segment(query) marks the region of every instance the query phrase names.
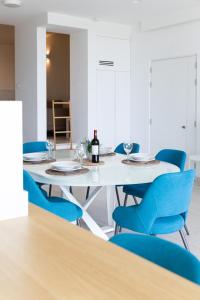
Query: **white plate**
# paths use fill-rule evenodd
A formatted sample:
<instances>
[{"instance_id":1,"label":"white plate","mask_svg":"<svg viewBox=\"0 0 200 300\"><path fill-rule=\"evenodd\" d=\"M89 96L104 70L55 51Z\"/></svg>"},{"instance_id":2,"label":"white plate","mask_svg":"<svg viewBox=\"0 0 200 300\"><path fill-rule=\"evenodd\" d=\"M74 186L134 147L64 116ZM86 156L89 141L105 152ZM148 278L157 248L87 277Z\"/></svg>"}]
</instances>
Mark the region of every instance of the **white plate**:
<instances>
[{"instance_id":1,"label":"white plate","mask_svg":"<svg viewBox=\"0 0 200 300\"><path fill-rule=\"evenodd\" d=\"M152 155L148 153L137 153L135 154L131 154L129 157L130 160L134 161L143 162L147 162L155 160L155 157Z\"/></svg>"},{"instance_id":2,"label":"white plate","mask_svg":"<svg viewBox=\"0 0 200 300\"><path fill-rule=\"evenodd\" d=\"M81 169L81 167L80 163L75 162L71 161L59 161L61 162L56 162L51 164L51 169L54 170L64 172L72 171L76 170Z\"/></svg>"},{"instance_id":3,"label":"white plate","mask_svg":"<svg viewBox=\"0 0 200 300\"><path fill-rule=\"evenodd\" d=\"M100 155L102 155L109 154L113 152L112 149L112 147L100 147Z\"/></svg>"},{"instance_id":4,"label":"white plate","mask_svg":"<svg viewBox=\"0 0 200 300\"><path fill-rule=\"evenodd\" d=\"M47 159L48 154L46 153L48 152L38 152L34 153L27 153L23 155L23 160L26 161L39 161Z\"/></svg>"}]
</instances>

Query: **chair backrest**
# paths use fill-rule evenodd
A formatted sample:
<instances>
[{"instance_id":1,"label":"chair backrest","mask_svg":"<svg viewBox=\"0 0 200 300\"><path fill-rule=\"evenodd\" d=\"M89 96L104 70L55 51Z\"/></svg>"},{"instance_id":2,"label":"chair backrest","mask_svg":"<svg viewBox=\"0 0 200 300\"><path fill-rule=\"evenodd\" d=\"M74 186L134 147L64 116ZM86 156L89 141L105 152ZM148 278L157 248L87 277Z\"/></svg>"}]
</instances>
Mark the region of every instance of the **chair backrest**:
<instances>
[{"instance_id":1,"label":"chair backrest","mask_svg":"<svg viewBox=\"0 0 200 300\"><path fill-rule=\"evenodd\" d=\"M183 248L177 245L172 243L155 237L149 236L130 234L122 234L111 238L111 242L152 262L191 281L195 283L200 284L200 261L193 255L189 252Z\"/></svg>"},{"instance_id":2,"label":"chair backrest","mask_svg":"<svg viewBox=\"0 0 200 300\"><path fill-rule=\"evenodd\" d=\"M43 208L46 208L46 206L48 203L48 201L42 192L39 187L33 179L29 174L28 172L24 170L23 173L23 177L24 191L25 189L28 193L29 202L33 203L34 204Z\"/></svg>"},{"instance_id":3,"label":"chair backrest","mask_svg":"<svg viewBox=\"0 0 200 300\"><path fill-rule=\"evenodd\" d=\"M46 144L48 144L44 141L36 141L34 142L28 142L23 144L23 154L30 153L39 152L43 152L47 151Z\"/></svg>"},{"instance_id":4,"label":"chair backrest","mask_svg":"<svg viewBox=\"0 0 200 300\"><path fill-rule=\"evenodd\" d=\"M124 150L123 143L122 143L120 144L116 147L116 148L114 152L120 154L126 154L126 152ZM139 153L140 149L140 145L136 143L133 143L133 148L131 152L132 153Z\"/></svg>"},{"instance_id":5,"label":"chair backrest","mask_svg":"<svg viewBox=\"0 0 200 300\"><path fill-rule=\"evenodd\" d=\"M163 149L156 155L156 159L162 161L170 163L175 165L180 168L181 173L183 170L184 172L185 164L187 156L185 152L180 150L170 149Z\"/></svg>"},{"instance_id":6,"label":"chair backrest","mask_svg":"<svg viewBox=\"0 0 200 300\"><path fill-rule=\"evenodd\" d=\"M157 219L166 217L182 215L185 221L190 204L195 174L194 170L190 170L188 171L166 174L162 175L156 178L147 191L141 203L138 207L138 214L142 214L141 215L142 222L145 228L145 232L151 232L151 228L156 220Z\"/></svg>"}]
</instances>

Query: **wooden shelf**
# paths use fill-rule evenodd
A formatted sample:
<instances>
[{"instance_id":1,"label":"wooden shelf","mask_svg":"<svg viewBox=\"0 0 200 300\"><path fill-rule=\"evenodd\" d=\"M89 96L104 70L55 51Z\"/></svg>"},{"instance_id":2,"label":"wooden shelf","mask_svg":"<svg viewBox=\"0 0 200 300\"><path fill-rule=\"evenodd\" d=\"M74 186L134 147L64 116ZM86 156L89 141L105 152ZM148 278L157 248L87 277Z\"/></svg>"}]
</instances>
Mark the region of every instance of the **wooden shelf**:
<instances>
[{"instance_id":1,"label":"wooden shelf","mask_svg":"<svg viewBox=\"0 0 200 300\"><path fill-rule=\"evenodd\" d=\"M71 149L72 147L72 140L71 121L71 105L70 107L71 102L69 101L64 101L52 100L53 121L53 125L54 143L55 148L56 150L57 139L56 135L59 134L66 134L66 142L71 144ZM56 106L59 106L61 105L65 106L66 104L68 107L67 114L66 116L62 115L60 116L56 115ZM56 127L56 120L66 120L66 130L57 130Z\"/></svg>"}]
</instances>

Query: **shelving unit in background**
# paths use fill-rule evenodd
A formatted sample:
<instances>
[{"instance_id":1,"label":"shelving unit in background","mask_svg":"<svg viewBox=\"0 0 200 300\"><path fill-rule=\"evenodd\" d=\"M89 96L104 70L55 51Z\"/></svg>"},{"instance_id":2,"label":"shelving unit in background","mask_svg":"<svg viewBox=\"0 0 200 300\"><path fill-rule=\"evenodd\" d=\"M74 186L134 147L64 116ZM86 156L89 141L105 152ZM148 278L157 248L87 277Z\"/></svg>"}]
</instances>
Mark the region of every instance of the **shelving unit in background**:
<instances>
[{"instance_id":1,"label":"shelving unit in background","mask_svg":"<svg viewBox=\"0 0 200 300\"><path fill-rule=\"evenodd\" d=\"M66 136L66 142L69 143L70 143L70 149L72 149L72 140L71 121L71 102L69 101L65 101L59 100L61 101L56 100L52 100L52 104L53 120L53 127L54 145L56 150L57 140L57 135L61 134L65 134ZM66 129L64 130L57 130L57 126L56 121L61 119L64 120L62 119L66 120ZM60 107L65 108L62 110L66 109L66 114L64 115L57 115L56 112L56 108Z\"/></svg>"}]
</instances>

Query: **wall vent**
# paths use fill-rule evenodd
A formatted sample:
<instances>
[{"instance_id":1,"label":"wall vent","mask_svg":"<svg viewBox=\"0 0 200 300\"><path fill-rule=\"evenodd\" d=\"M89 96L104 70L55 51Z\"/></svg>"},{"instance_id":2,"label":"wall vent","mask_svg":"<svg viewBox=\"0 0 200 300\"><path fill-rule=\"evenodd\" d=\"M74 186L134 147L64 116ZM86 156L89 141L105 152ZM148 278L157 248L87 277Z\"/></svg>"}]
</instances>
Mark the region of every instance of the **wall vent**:
<instances>
[{"instance_id":1,"label":"wall vent","mask_svg":"<svg viewBox=\"0 0 200 300\"><path fill-rule=\"evenodd\" d=\"M114 66L114 62L113 61L109 61L99 60L99 65L102 66L109 66L113 67Z\"/></svg>"}]
</instances>

